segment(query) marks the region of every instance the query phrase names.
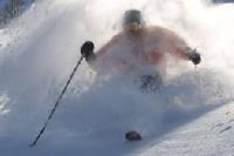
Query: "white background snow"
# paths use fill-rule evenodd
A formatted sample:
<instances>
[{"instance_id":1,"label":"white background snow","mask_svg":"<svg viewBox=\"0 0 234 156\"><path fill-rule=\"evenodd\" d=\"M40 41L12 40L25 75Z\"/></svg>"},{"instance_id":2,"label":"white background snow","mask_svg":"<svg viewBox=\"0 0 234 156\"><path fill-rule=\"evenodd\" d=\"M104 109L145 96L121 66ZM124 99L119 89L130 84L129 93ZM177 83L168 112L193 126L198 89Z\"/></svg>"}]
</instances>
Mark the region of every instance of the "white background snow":
<instances>
[{"instance_id":1,"label":"white background snow","mask_svg":"<svg viewBox=\"0 0 234 156\"><path fill-rule=\"evenodd\" d=\"M233 100L234 40L233 30L234 24L234 4L214 5L210 1L194 0L150 0L146 1L140 0L65 0L42 0L37 2L19 18L15 19L5 28L0 31L0 156L13 156L17 155L32 156L72 156L135 155L147 156L152 155L181 156L193 155L206 156L215 155L231 156L234 152L233 126L234 120ZM51 110L70 74L80 56L80 47L85 40L91 40L95 42L97 49L121 29L121 15L128 8L137 8L143 11L147 25L159 25L171 29L179 34L193 47L197 47L202 56L202 63L196 68L189 62L173 62L168 64L168 73L165 84L156 93L143 93L129 80L118 79L100 80L84 61L79 68L66 94L56 112L50 124L36 147L32 148L28 146L35 138ZM130 130L138 130L144 138L141 142L131 143L124 140L124 133Z\"/></svg>"}]
</instances>

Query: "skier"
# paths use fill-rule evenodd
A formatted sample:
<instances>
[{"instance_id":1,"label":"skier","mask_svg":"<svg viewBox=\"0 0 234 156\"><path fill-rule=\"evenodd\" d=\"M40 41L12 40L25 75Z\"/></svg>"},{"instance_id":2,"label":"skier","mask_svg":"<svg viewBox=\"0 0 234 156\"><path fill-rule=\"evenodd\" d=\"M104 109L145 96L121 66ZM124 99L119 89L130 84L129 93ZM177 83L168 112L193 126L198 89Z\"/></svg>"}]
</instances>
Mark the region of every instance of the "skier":
<instances>
[{"instance_id":1,"label":"skier","mask_svg":"<svg viewBox=\"0 0 234 156\"><path fill-rule=\"evenodd\" d=\"M196 50L189 47L186 42L175 33L165 28L157 26L146 26L140 11L135 9L133 9L125 12L123 20L123 30L115 36L101 48L98 52L94 53L94 45L92 41L87 41L82 45L81 50L81 55L85 58L89 65L96 69L104 69L109 72L117 71L125 74L131 71L143 71L142 77L142 88L146 86L150 83L155 81L155 78L158 79L158 74L155 75L151 73L147 73L149 69L157 69L154 71L158 71L164 65L165 61L165 56L169 54L181 60L187 60L191 61L196 65L200 63L201 59L200 54Z\"/></svg>"}]
</instances>

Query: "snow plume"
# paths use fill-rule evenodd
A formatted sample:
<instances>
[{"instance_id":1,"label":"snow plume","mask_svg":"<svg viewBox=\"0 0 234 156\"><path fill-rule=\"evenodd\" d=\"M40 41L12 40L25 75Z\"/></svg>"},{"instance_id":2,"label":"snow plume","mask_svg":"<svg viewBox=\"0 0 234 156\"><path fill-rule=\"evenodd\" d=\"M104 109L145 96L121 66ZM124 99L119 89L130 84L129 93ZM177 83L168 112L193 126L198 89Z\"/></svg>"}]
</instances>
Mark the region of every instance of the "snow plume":
<instances>
[{"instance_id":1,"label":"snow plume","mask_svg":"<svg viewBox=\"0 0 234 156\"><path fill-rule=\"evenodd\" d=\"M116 155L123 155L129 152L124 145L122 135L128 130L134 129L142 132L145 137L157 137L167 129L176 128L175 124L183 123L196 117L214 107L233 99L232 87L233 76L232 71L234 66L233 62L234 38L232 34L232 29L234 25L233 4L216 6L208 1L194 0L128 0L87 0L43 0L37 2L34 6L21 16L13 21L1 32L6 39L0 48L0 136L4 136L0 141L0 151L4 151L6 155L15 155L21 151L21 155L69 155L66 151L71 151L70 155L108 155L103 152L110 148L109 155L113 155L111 150L115 149ZM147 25L158 25L171 29L183 37L189 44L200 52L202 56L202 63L195 69L191 63L182 62L175 66L178 62L168 63L168 81L155 93L143 93L128 80L106 80L99 83L92 71L85 62L80 67L68 91L56 113L52 122L41 141L44 150L38 151L29 151L26 146L30 140L40 128L73 68L80 56L79 51L81 44L86 40L93 40L96 44L96 49L100 48L110 37L121 29L121 16L126 9L135 8L142 10ZM11 151L13 145L18 151Z\"/></svg>"},{"instance_id":2,"label":"snow plume","mask_svg":"<svg viewBox=\"0 0 234 156\"><path fill-rule=\"evenodd\" d=\"M150 1L152 0L144 1L139 0L129 1L120 1L116 2L105 0L95 0L93 1L88 1L86 9L86 21L87 27L97 38L98 47L103 44L115 33L121 28L121 16L125 10L132 8L136 8L141 10L144 16L147 25L159 25L170 29L174 31L184 38L192 48L197 48L198 52L200 52L202 57L202 63L195 69L192 63L179 62L168 62L168 78L170 81L168 85L182 79L186 81L190 81L195 86L189 86L192 88L196 88L197 86L201 86L199 93L204 94L203 96L209 99L217 96L216 93L210 93L215 90L219 93L232 98L232 93L231 89L233 85L232 79L233 61L234 56L232 53L234 47L233 44L234 38L232 34L231 34L234 22L232 22L234 17L233 14L233 4L220 5L216 6L209 1L195 0L188 1L182 0L164 0ZM180 90L181 94L185 94L185 90ZM181 81L181 87L184 85ZM197 89L192 92L196 93ZM207 91L207 87L209 91L209 94Z\"/></svg>"}]
</instances>

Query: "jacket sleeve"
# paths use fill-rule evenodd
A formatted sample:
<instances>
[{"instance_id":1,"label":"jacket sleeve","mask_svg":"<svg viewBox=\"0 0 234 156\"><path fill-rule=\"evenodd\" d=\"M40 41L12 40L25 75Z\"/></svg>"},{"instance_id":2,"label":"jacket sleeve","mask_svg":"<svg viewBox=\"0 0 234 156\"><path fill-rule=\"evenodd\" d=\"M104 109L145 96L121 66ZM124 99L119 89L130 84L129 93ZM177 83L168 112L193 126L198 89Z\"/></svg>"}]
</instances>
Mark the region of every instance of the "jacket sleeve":
<instances>
[{"instance_id":1,"label":"jacket sleeve","mask_svg":"<svg viewBox=\"0 0 234 156\"><path fill-rule=\"evenodd\" d=\"M106 53L109 49L110 48L119 40L120 40L121 36L122 38L122 33L120 33L112 37L110 41L109 41L96 52L96 56L99 57L100 57Z\"/></svg>"},{"instance_id":2,"label":"jacket sleeve","mask_svg":"<svg viewBox=\"0 0 234 156\"><path fill-rule=\"evenodd\" d=\"M121 38L122 34L123 33L120 33L118 34L113 37L105 44L95 53L93 55L88 61L87 59L87 63L92 67L90 68L95 68L95 65L96 67L98 63L99 64L101 60L100 58L107 53L110 48Z\"/></svg>"},{"instance_id":3,"label":"jacket sleeve","mask_svg":"<svg viewBox=\"0 0 234 156\"><path fill-rule=\"evenodd\" d=\"M175 56L180 59L183 59L188 60L188 52L191 48L188 45L184 39L183 39L178 35L174 32L168 29L164 28L157 27L155 31L156 34L159 34L160 37L159 41L159 45L162 45L160 46L159 46L162 51L167 52L174 56Z\"/></svg>"}]
</instances>

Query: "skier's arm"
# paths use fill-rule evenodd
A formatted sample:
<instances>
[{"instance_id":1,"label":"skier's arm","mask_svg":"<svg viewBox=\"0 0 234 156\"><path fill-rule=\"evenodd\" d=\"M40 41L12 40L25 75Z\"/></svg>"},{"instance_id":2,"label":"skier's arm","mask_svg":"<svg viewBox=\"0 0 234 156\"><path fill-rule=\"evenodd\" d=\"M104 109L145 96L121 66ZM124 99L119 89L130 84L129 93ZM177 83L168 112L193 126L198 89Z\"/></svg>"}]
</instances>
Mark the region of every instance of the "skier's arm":
<instances>
[{"instance_id":1,"label":"skier's arm","mask_svg":"<svg viewBox=\"0 0 234 156\"><path fill-rule=\"evenodd\" d=\"M109 41L96 52L96 56L99 57L100 57L106 53L109 49L110 48L117 42L119 41L117 40L121 40L122 36L122 33L120 33L118 34L113 37L111 37L113 38Z\"/></svg>"},{"instance_id":2,"label":"skier's arm","mask_svg":"<svg viewBox=\"0 0 234 156\"><path fill-rule=\"evenodd\" d=\"M191 61L195 65L199 64L201 61L201 57L199 53L198 53L196 49L193 49L188 46L185 41L178 37L177 36L177 40L175 37L175 44L174 42L175 50L175 51L171 53L173 54L180 58Z\"/></svg>"},{"instance_id":3,"label":"skier's arm","mask_svg":"<svg viewBox=\"0 0 234 156\"><path fill-rule=\"evenodd\" d=\"M188 60L188 58L187 53L190 49L186 42L180 37L175 33L174 32L167 29L165 29L161 32L163 32L163 42L169 43L168 44L166 47L166 51L179 58L183 59Z\"/></svg>"},{"instance_id":4,"label":"skier's arm","mask_svg":"<svg viewBox=\"0 0 234 156\"><path fill-rule=\"evenodd\" d=\"M86 60L89 65L93 65L97 59L105 54L109 49L111 47L120 39L122 35L120 34L119 34L115 36L101 48L95 53L94 52L94 43L90 41L86 41L82 46L81 49L81 53L82 55Z\"/></svg>"},{"instance_id":5,"label":"skier's arm","mask_svg":"<svg viewBox=\"0 0 234 156\"><path fill-rule=\"evenodd\" d=\"M168 43L168 46L166 46L166 51L170 53L178 58L186 60L192 61L195 65L200 63L201 59L200 55L196 50L189 47L187 43L183 39L173 32L169 30L165 29L161 32L163 32L163 40Z\"/></svg>"}]
</instances>

